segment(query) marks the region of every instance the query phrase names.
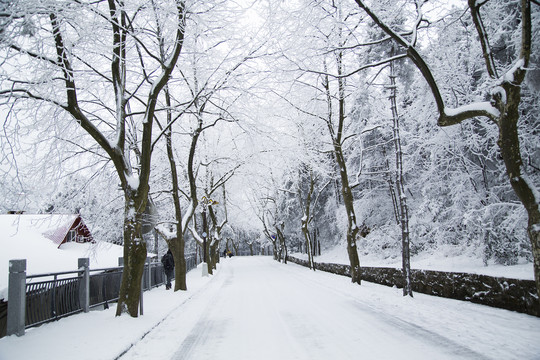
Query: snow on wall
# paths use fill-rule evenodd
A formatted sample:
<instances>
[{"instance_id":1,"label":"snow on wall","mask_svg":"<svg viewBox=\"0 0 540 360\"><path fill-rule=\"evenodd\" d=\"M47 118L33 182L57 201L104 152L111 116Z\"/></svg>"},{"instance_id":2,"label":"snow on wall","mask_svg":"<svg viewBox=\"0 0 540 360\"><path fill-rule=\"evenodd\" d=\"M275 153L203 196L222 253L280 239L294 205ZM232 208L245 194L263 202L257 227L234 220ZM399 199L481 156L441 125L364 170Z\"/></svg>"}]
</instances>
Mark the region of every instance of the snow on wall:
<instances>
[{"instance_id":1,"label":"snow on wall","mask_svg":"<svg viewBox=\"0 0 540 360\"><path fill-rule=\"evenodd\" d=\"M462 273L411 269L411 279L413 291L453 299L462 300L524 313L531 315L540 316L540 304L536 294L535 282L531 280L510 279L501 277L494 277L483 275ZM372 267L361 267L362 280L388 286L403 288L403 276L402 269L396 268ZM350 276L350 265L323 263L316 263L316 269L344 276ZM288 256L288 260L303 266L308 266L308 261Z\"/></svg>"}]
</instances>

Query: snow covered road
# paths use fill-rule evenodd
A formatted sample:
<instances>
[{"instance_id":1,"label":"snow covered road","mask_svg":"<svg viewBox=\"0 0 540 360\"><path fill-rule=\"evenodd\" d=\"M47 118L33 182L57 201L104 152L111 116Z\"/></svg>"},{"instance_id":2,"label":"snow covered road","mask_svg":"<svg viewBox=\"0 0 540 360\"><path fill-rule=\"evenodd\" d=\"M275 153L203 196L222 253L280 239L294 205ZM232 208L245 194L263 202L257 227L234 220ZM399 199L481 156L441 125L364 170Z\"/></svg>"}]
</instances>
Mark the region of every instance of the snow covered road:
<instances>
[{"instance_id":1,"label":"snow covered road","mask_svg":"<svg viewBox=\"0 0 540 360\"><path fill-rule=\"evenodd\" d=\"M207 285L195 294L120 359L137 359L271 359L484 359L540 359L540 319L516 313L458 301L416 294L414 299L401 297L401 290L365 283L360 286L350 284L350 279L321 272L314 272L294 264L280 264L267 257L232 258L223 260L218 272Z\"/></svg>"}]
</instances>

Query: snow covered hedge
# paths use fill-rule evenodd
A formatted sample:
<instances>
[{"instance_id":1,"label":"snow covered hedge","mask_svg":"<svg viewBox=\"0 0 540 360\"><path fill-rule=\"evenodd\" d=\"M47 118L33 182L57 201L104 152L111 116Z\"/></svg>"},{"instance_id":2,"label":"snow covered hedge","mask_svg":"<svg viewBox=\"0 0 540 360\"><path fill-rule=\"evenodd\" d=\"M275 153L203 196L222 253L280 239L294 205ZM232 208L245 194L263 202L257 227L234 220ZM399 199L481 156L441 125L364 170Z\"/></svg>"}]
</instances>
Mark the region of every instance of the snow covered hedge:
<instances>
[{"instance_id":1,"label":"snow covered hedge","mask_svg":"<svg viewBox=\"0 0 540 360\"><path fill-rule=\"evenodd\" d=\"M523 280L474 274L412 269L412 285L413 291L421 293L460 300L470 301L476 303L524 313L540 317L540 302L536 295L536 289L534 280ZM395 268L371 267L361 267L362 280L388 286L402 287L403 278L401 269ZM350 265L323 263L316 263L316 269L344 276L350 276ZM288 261L308 267L307 261L288 256Z\"/></svg>"}]
</instances>

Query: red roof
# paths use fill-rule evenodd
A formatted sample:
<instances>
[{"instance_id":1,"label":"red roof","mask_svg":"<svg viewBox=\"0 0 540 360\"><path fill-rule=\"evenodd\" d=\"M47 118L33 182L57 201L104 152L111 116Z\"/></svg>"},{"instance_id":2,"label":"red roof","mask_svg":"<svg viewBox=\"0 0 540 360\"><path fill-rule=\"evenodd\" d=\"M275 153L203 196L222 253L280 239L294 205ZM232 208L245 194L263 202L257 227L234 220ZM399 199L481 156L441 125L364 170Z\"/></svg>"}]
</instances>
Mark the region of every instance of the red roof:
<instances>
[{"instance_id":1,"label":"red roof","mask_svg":"<svg viewBox=\"0 0 540 360\"><path fill-rule=\"evenodd\" d=\"M80 216L75 214L68 215L60 214L47 214L43 215L23 214L15 215L0 215L0 223L7 224L11 227L20 227L30 229L40 233L44 236L52 241L60 247L61 244L71 240L76 240L79 242L94 242L92 235ZM70 236L70 230L74 231Z\"/></svg>"}]
</instances>

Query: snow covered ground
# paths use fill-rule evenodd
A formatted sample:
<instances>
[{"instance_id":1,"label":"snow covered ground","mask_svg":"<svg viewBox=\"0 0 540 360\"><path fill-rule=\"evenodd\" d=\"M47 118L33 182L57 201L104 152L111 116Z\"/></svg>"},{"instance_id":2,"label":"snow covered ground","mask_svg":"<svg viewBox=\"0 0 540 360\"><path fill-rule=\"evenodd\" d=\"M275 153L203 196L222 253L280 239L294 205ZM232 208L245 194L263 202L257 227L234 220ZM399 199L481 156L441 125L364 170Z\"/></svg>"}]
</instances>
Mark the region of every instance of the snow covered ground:
<instances>
[{"instance_id":1,"label":"snow covered ground","mask_svg":"<svg viewBox=\"0 0 540 360\"><path fill-rule=\"evenodd\" d=\"M118 245L99 241L95 243L79 243L71 242L63 244L60 247L41 233L42 229L37 229L27 225L14 228L9 225L18 219L15 214L1 217L0 226L1 231L0 236L0 278L0 299L7 298L8 293L9 261L13 259L26 259L27 275L77 270L78 266L78 258L90 258L90 269L95 269L118 266L118 258L123 256L123 247ZM40 215L47 219L46 215Z\"/></svg>"},{"instance_id":2,"label":"snow covered ground","mask_svg":"<svg viewBox=\"0 0 540 360\"><path fill-rule=\"evenodd\" d=\"M510 266L496 264L492 261L488 262L488 266L485 266L481 258L476 254L463 254L460 248L460 254L453 254L456 250L449 247L447 248L438 248L435 252L431 253L424 252L416 256L411 256L411 267L415 269L432 270L454 272L464 272L491 276L530 280L534 280L534 271L532 262L521 263ZM326 263L349 264L349 261L345 243L321 254L322 255L314 258L315 262ZM401 257L390 258L382 259L381 254L365 255L359 254L361 266L386 267L392 267L401 268ZM307 260L307 255L298 253L292 255L298 258Z\"/></svg>"},{"instance_id":3,"label":"snow covered ground","mask_svg":"<svg viewBox=\"0 0 540 360\"><path fill-rule=\"evenodd\" d=\"M124 360L159 359L339 359L540 359L540 318L470 303L418 294L413 298L402 298L401 290L363 282L361 286L351 284L348 278L321 272L314 272L294 264L280 264L267 257L235 257L223 260L215 276L202 277L200 267L188 273L188 291L174 293L161 287L144 294L145 312L140 318L114 317L115 308L77 315L30 330L22 337L11 336L0 340L0 359L120 359Z\"/></svg>"}]
</instances>

